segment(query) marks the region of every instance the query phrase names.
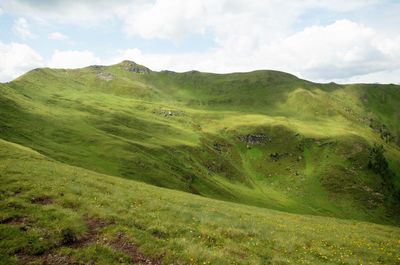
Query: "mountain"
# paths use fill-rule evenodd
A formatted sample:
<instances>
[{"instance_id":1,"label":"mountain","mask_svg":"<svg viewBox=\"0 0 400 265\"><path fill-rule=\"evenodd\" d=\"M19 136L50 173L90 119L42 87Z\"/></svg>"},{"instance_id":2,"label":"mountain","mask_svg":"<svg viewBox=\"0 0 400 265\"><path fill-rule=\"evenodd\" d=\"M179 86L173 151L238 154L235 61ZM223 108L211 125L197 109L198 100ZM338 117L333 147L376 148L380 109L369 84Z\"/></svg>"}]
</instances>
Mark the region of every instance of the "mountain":
<instances>
[{"instance_id":1,"label":"mountain","mask_svg":"<svg viewBox=\"0 0 400 265\"><path fill-rule=\"evenodd\" d=\"M134 261L149 264L171 263L254 264L333 263L398 263L400 205L400 85L359 84L346 85L313 83L283 72L262 70L246 73L216 74L193 71L182 73L167 71L156 72L129 60L110 66L92 66L80 69L35 69L9 83L0 84L0 116L1 232L0 255L6 264L18 261L68 264L74 260L96 259L99 264ZM331 236L332 228L340 232Z\"/></svg>"}]
</instances>

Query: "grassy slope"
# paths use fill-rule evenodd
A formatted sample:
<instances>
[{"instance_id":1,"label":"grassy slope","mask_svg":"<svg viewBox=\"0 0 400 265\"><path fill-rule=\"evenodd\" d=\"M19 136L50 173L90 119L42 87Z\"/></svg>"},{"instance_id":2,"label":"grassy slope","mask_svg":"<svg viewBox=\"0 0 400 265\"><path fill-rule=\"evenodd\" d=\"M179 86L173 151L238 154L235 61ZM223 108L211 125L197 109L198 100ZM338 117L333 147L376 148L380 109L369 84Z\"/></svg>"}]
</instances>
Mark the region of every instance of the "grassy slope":
<instances>
[{"instance_id":1,"label":"grassy slope","mask_svg":"<svg viewBox=\"0 0 400 265\"><path fill-rule=\"evenodd\" d=\"M160 186L196 193L209 197L292 212L356 219L384 223L398 222L398 216L389 199L381 201L381 178L367 170L368 153L372 143L384 143L387 157L398 181L400 149L394 142L387 144L369 126L370 118L385 124L395 135L399 130L399 88L395 86L363 85L340 86L333 84L324 85L311 83L284 73L268 71L222 75L194 72L180 74L169 72L150 72L142 74L127 71L131 64L127 62L115 66L98 68L92 67L76 70L37 69L6 85L1 85L1 99L0 135L3 139L24 145L58 161L103 173L142 181ZM237 137L249 134L262 133L272 138L271 142L254 145L249 149ZM270 153L286 154L276 162L270 160ZM111 81L102 80L103 76L112 77Z\"/></svg>"},{"instance_id":2,"label":"grassy slope","mask_svg":"<svg viewBox=\"0 0 400 265\"><path fill-rule=\"evenodd\" d=\"M182 192L156 187L138 182L110 176L61 163L20 145L0 140L0 169L1 175L0 198L0 264L13 264L19 261L25 264L70 264L79 261L84 263L109 264L129 263L133 261L146 261L149 265L161 262L168 264L400 264L400 228L324 217L300 215L214 200Z\"/></svg>"}]
</instances>

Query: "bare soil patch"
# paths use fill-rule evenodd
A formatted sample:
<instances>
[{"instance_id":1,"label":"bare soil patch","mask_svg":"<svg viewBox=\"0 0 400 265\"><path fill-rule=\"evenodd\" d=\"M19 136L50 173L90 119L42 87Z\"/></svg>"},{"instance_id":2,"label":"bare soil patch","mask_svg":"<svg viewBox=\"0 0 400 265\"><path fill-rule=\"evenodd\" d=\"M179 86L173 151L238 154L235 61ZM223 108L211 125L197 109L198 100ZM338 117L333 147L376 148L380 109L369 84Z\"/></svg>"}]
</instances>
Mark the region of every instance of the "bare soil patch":
<instances>
[{"instance_id":1,"label":"bare soil patch","mask_svg":"<svg viewBox=\"0 0 400 265\"><path fill-rule=\"evenodd\" d=\"M44 196L46 195L42 196L35 196L30 199L31 203L36 204L44 205L53 204L54 202L52 198L48 196Z\"/></svg>"},{"instance_id":2,"label":"bare soil patch","mask_svg":"<svg viewBox=\"0 0 400 265\"><path fill-rule=\"evenodd\" d=\"M122 233L118 233L116 239L111 242L110 243L111 247L115 249L116 250L123 252L123 253L131 258L131 260L134 264L138 263L150 265L157 265L162 264L161 259L156 259L147 257L142 253L139 250L137 245L129 241L127 237Z\"/></svg>"}]
</instances>

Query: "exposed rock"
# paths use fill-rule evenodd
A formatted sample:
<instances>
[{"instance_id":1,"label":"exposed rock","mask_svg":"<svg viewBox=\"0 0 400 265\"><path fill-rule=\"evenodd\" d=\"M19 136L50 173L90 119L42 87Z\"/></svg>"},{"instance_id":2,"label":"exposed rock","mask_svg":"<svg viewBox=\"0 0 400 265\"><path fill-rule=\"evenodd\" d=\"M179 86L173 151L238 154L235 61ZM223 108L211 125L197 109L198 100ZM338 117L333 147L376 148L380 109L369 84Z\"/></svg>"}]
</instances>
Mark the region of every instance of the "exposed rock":
<instances>
[{"instance_id":1,"label":"exposed rock","mask_svg":"<svg viewBox=\"0 0 400 265\"><path fill-rule=\"evenodd\" d=\"M89 66L90 69L97 70L101 70L105 68L105 66L101 65L93 65Z\"/></svg>"},{"instance_id":2,"label":"exposed rock","mask_svg":"<svg viewBox=\"0 0 400 265\"><path fill-rule=\"evenodd\" d=\"M281 157L281 155L279 153L275 152L276 153L271 153L270 156L271 160L274 161L278 161Z\"/></svg>"},{"instance_id":3,"label":"exposed rock","mask_svg":"<svg viewBox=\"0 0 400 265\"><path fill-rule=\"evenodd\" d=\"M214 143L213 145L214 149L215 150L221 153L222 151L223 145L222 145L218 143Z\"/></svg>"},{"instance_id":4,"label":"exposed rock","mask_svg":"<svg viewBox=\"0 0 400 265\"><path fill-rule=\"evenodd\" d=\"M151 71L150 69L144 66L143 66L131 61L126 61L128 60L124 61L120 64L123 69L130 72L137 73L141 74L148 73Z\"/></svg>"},{"instance_id":5,"label":"exposed rock","mask_svg":"<svg viewBox=\"0 0 400 265\"><path fill-rule=\"evenodd\" d=\"M185 114L185 112L184 111L176 110L166 109L161 108L153 110L153 113L164 116L164 117L179 116L184 116Z\"/></svg>"},{"instance_id":6,"label":"exposed rock","mask_svg":"<svg viewBox=\"0 0 400 265\"><path fill-rule=\"evenodd\" d=\"M102 73L98 73L97 76L98 78L106 81L110 81L113 80L113 75L112 75L108 73L100 72Z\"/></svg>"},{"instance_id":7,"label":"exposed rock","mask_svg":"<svg viewBox=\"0 0 400 265\"><path fill-rule=\"evenodd\" d=\"M372 195L375 199L382 203L384 201L384 197L386 197L382 194L377 192L373 192Z\"/></svg>"},{"instance_id":8,"label":"exposed rock","mask_svg":"<svg viewBox=\"0 0 400 265\"><path fill-rule=\"evenodd\" d=\"M249 134L245 135L242 135L238 136L238 138L241 142L246 143L248 148L250 148L250 145L254 145L261 144L272 141L272 138L268 137L267 135L261 134Z\"/></svg>"},{"instance_id":9,"label":"exposed rock","mask_svg":"<svg viewBox=\"0 0 400 265\"><path fill-rule=\"evenodd\" d=\"M382 194L377 192L371 192L370 195L369 199L366 201L366 205L368 209L373 209L378 207L384 203L384 198L386 197Z\"/></svg>"},{"instance_id":10,"label":"exposed rock","mask_svg":"<svg viewBox=\"0 0 400 265\"><path fill-rule=\"evenodd\" d=\"M139 73L148 73L149 71L150 70L138 67L133 67L125 69L130 72Z\"/></svg>"}]
</instances>

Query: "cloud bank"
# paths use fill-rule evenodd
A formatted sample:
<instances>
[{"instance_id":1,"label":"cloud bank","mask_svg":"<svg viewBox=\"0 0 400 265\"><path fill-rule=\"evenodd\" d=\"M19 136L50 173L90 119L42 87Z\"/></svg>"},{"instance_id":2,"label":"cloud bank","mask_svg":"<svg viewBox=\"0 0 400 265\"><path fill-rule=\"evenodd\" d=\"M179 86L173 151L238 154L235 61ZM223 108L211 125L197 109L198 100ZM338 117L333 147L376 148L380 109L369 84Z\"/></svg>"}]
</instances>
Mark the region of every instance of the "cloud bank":
<instances>
[{"instance_id":1,"label":"cloud bank","mask_svg":"<svg viewBox=\"0 0 400 265\"><path fill-rule=\"evenodd\" d=\"M42 57L30 47L26 45L17 43L13 43L5 44L0 42L0 59L2 63L0 65L0 80L6 81L11 80L20 75L33 68L38 67L44 66L44 62Z\"/></svg>"},{"instance_id":2,"label":"cloud bank","mask_svg":"<svg viewBox=\"0 0 400 265\"><path fill-rule=\"evenodd\" d=\"M179 71L196 70L218 72L248 71L258 69L274 69L290 72L302 77L316 81L361 82L400 82L400 78L397 74L400 70L400 30L396 25L400 24L400 17L392 15L400 10L400 3L387 0L356 0L352 1L338 0L315 0L293 1L271 0L266 1L246 0L162 0L150 1L144 0L88 1L56 1L3 0L1 7L5 12L18 17L15 23L16 31L22 40L34 37L27 25L27 20L54 25L72 25L89 30L95 30L106 23L115 23L128 40L137 38L156 42L162 40L173 43L199 36L211 38L214 45L201 51L167 52L144 50L135 47L120 49L117 44L113 52L106 55L97 54L89 49L55 49L50 57L41 62L46 66L69 68L101 63L106 64L113 63L126 59L134 60L156 70L167 69ZM66 41L68 36L55 31L47 37L52 40ZM26 56L32 60L32 67L37 64L37 58ZM13 72L19 73L20 67Z\"/></svg>"}]
</instances>

